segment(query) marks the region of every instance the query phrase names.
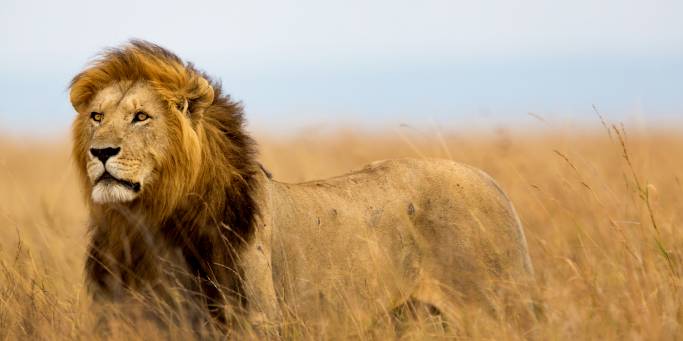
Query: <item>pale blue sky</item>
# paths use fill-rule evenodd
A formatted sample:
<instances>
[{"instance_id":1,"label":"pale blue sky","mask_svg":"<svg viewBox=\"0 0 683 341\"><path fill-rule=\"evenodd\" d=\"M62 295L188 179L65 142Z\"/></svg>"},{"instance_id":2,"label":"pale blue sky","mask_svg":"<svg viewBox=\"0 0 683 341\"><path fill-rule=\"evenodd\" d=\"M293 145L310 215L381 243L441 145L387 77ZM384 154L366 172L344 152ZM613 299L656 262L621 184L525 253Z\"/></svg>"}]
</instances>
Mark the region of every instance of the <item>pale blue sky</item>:
<instances>
[{"instance_id":1,"label":"pale blue sky","mask_svg":"<svg viewBox=\"0 0 683 341\"><path fill-rule=\"evenodd\" d=\"M636 118L647 123L672 122L683 116L683 1L585 0L566 1L498 0L470 1L137 1L26 1L0 0L0 132L58 134L67 130L73 115L65 89L70 79L103 47L117 45L132 37L146 39L165 46L223 81L225 90L244 103L252 130L286 131L317 124L349 123L372 127L394 127L402 123L415 124L426 123L458 127L475 123L498 125L530 122L529 111L551 118L592 121L591 104L598 104L606 115L618 120ZM30 128L32 122L38 122L39 129Z\"/></svg>"}]
</instances>

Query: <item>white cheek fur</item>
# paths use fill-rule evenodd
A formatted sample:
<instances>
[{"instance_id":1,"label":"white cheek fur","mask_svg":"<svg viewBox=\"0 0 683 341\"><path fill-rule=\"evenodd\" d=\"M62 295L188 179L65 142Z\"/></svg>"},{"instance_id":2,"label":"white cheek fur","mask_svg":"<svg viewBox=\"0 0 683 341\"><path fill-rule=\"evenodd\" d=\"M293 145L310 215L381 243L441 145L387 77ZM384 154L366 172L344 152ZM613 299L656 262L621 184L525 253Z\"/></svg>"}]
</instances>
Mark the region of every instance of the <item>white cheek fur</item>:
<instances>
[{"instance_id":1,"label":"white cheek fur","mask_svg":"<svg viewBox=\"0 0 683 341\"><path fill-rule=\"evenodd\" d=\"M91 195L93 202L100 204L113 203L119 203L128 202L133 200L137 197L136 193L122 185L113 183L98 183L93 187Z\"/></svg>"}]
</instances>

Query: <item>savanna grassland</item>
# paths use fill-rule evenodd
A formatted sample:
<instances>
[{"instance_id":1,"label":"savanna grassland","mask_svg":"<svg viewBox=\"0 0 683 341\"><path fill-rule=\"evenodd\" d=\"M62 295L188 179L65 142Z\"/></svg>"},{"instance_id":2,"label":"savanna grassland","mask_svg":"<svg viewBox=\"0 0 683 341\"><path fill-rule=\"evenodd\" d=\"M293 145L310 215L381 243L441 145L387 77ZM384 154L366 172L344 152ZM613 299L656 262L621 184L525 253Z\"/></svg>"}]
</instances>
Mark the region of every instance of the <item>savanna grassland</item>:
<instances>
[{"instance_id":1,"label":"savanna grassland","mask_svg":"<svg viewBox=\"0 0 683 341\"><path fill-rule=\"evenodd\" d=\"M278 180L295 182L330 176L351 170L373 160L403 157L431 157L448 158L479 167L493 176L509 194L521 217L535 269L544 316L535 326L534 337L541 339L579 340L588 339L640 339L663 340L683 338L683 173L683 135L677 130L633 128L598 124L588 129L553 128L519 131L496 130L490 133L449 133L403 127L383 134L358 133L351 129L324 133L311 130L288 137L257 136L260 146L260 159ZM15 138L5 138L0 141L0 339L92 339L94 335L88 297L84 289L82 270L87 242L85 209L71 163L68 140L31 142ZM463 311L462 337L470 339L519 339L525 337L506 323L485 318L477 311ZM148 337L155 334L139 329L122 327L109 337L125 339ZM418 327L409 335L418 339L452 335L447 332ZM330 327L328 334L318 335L299 334L293 338L341 338L340 331ZM395 336L394 329L387 327L367 337L390 338Z\"/></svg>"}]
</instances>

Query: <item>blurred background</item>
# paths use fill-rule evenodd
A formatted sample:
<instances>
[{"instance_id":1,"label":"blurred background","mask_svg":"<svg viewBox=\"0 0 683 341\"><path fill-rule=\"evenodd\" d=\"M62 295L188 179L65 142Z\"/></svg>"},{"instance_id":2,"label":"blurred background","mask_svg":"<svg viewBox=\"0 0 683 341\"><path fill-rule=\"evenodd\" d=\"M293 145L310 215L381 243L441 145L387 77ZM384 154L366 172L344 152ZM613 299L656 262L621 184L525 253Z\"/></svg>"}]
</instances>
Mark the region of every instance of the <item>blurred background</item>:
<instances>
[{"instance_id":1,"label":"blurred background","mask_svg":"<svg viewBox=\"0 0 683 341\"><path fill-rule=\"evenodd\" d=\"M101 49L121 44L131 38L146 39L166 47L222 81L227 92L245 104L251 130L273 133L288 133L311 127L322 128L341 124L373 130L397 127L402 124L464 130L489 129L494 126L537 127L538 121L529 112L551 121L581 125L596 122L591 105L596 104L607 117L642 126L680 124L683 111L683 41L683 2L674 0L472 1L293 1L70 1L2 0L0 14L0 132L24 135L58 135L66 132L74 113L68 102L67 84Z\"/></svg>"}]
</instances>

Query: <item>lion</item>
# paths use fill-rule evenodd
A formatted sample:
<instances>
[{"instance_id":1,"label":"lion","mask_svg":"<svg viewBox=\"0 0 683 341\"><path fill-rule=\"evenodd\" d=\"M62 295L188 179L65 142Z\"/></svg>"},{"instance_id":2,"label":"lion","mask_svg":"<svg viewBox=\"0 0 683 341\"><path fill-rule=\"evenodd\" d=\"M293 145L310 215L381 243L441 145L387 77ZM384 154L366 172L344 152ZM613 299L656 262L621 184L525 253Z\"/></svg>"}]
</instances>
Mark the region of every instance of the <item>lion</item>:
<instances>
[{"instance_id":1,"label":"lion","mask_svg":"<svg viewBox=\"0 0 683 341\"><path fill-rule=\"evenodd\" d=\"M195 302L219 324L227 324L235 314L246 317L254 325L275 325L287 318L313 325L324 316L337 315L366 322L411 302L425 303L444 316L456 318L464 305L473 305L496 314L505 314L504 293L522 292L518 301L530 302L524 292L533 283L533 270L523 229L511 201L491 177L478 169L449 160L407 159L378 161L358 170L331 179L292 184L276 181L257 161L256 143L245 131L242 106L223 93L219 83L164 48L145 41L134 40L106 51L71 81L70 100L77 113L73 126L73 153L90 212L90 241L86 266L87 284L95 302L123 302L141 293L164 296L162 288L169 283L182 288L187 301Z\"/></svg>"}]
</instances>

